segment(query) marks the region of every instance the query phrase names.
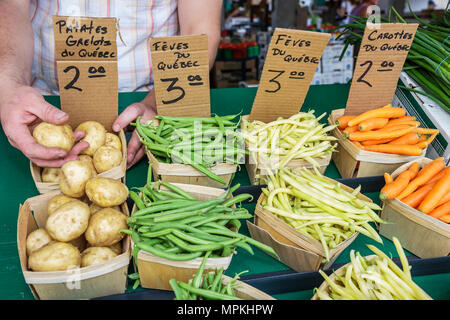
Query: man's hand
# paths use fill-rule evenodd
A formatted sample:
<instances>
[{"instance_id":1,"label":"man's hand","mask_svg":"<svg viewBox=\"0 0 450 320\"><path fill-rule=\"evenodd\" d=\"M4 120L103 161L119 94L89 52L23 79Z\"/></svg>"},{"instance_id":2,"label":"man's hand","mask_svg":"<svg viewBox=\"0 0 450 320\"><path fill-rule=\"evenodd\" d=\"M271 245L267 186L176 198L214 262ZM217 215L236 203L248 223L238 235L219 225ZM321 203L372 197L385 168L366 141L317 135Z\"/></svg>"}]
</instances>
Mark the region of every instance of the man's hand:
<instances>
[{"instance_id":1,"label":"man's hand","mask_svg":"<svg viewBox=\"0 0 450 320\"><path fill-rule=\"evenodd\" d=\"M152 119L156 114L156 101L153 88L144 99L140 102L132 104L123 111L116 120L113 125L113 129L116 133L127 127L130 123L134 121L140 116L142 117L141 122L146 122ZM128 144L127 151L127 169L131 167L139 161L145 155L145 148L140 141L135 129Z\"/></svg>"},{"instance_id":2,"label":"man's hand","mask_svg":"<svg viewBox=\"0 0 450 320\"><path fill-rule=\"evenodd\" d=\"M37 165L41 167L61 167L65 162L78 159L78 154L90 145L86 142L82 141L75 144L71 151L68 152L60 148L48 148L38 144L32 136L32 131L34 127L42 121L57 124L63 124L67 122L69 117L66 113L46 102L40 93L29 86L10 83L6 85L2 84L0 88L0 116L2 127L11 145L22 151L24 155ZM76 141L78 141L83 137L85 133L81 131L74 132Z\"/></svg>"}]
</instances>

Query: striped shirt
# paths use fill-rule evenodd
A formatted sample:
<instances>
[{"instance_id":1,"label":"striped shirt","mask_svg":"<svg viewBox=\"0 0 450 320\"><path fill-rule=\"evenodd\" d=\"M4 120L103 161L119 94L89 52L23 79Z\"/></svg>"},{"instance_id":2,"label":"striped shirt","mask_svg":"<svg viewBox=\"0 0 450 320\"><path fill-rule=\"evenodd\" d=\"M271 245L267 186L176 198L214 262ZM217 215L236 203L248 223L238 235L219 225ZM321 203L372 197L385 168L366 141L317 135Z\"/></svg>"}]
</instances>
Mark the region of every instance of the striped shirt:
<instances>
[{"instance_id":1,"label":"striped shirt","mask_svg":"<svg viewBox=\"0 0 450 320\"><path fill-rule=\"evenodd\" d=\"M150 38L155 37L177 35L179 31L177 5L177 0L65 0L32 0L30 13L34 35L34 53L32 71L32 86L43 94L48 95L55 95L59 94L58 86L52 22L52 15L69 16L114 17L119 19L120 33L125 45L119 38L117 42L118 60L118 73L119 91L144 91L150 89L153 83L150 49Z\"/></svg>"}]
</instances>

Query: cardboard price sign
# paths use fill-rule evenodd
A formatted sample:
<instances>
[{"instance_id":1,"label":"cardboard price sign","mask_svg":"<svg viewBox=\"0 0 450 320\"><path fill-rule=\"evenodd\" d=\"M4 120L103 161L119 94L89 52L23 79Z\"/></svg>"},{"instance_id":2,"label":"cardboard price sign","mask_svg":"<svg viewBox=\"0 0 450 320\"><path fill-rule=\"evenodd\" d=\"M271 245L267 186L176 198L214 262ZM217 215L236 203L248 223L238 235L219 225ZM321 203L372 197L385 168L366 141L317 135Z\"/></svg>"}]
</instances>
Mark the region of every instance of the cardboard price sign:
<instances>
[{"instance_id":1,"label":"cardboard price sign","mask_svg":"<svg viewBox=\"0 0 450 320\"><path fill-rule=\"evenodd\" d=\"M53 26L57 67L61 104L61 109L68 113L70 118L69 122L74 128L83 121L96 120L103 124L107 130L111 130L112 125L118 114L118 74L117 69L116 18L71 17L53 16Z\"/></svg>"},{"instance_id":2,"label":"cardboard price sign","mask_svg":"<svg viewBox=\"0 0 450 320\"><path fill-rule=\"evenodd\" d=\"M194 116L205 117L210 116L210 98L209 75L208 40L206 35L194 35L192 36L178 36L154 38L151 39L151 52L155 92L158 114L169 116Z\"/></svg>"},{"instance_id":3,"label":"cardboard price sign","mask_svg":"<svg viewBox=\"0 0 450 320\"><path fill-rule=\"evenodd\" d=\"M378 29L371 29L367 24L366 26L358 55L345 111L345 114L353 115L357 115L369 110L387 105L392 103L400 74L417 30L418 24L386 23L382 23Z\"/></svg>"},{"instance_id":4,"label":"cardboard price sign","mask_svg":"<svg viewBox=\"0 0 450 320\"><path fill-rule=\"evenodd\" d=\"M275 120L280 116L285 118L289 117L298 112L302 106L312 80L316 71L323 52L330 38L330 34L316 32L276 28L272 37L263 69L259 85L250 116L249 120L259 120L265 122L269 122Z\"/></svg>"}]
</instances>

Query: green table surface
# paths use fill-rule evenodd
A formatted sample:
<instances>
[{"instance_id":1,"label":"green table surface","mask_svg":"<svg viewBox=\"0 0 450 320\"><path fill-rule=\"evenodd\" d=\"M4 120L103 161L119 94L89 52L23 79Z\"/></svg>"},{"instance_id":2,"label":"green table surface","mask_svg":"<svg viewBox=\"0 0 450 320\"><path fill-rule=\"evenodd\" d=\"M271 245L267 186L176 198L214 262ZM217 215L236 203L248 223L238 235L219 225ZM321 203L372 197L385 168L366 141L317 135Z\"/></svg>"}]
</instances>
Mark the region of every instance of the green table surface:
<instances>
[{"instance_id":1,"label":"green table surface","mask_svg":"<svg viewBox=\"0 0 450 320\"><path fill-rule=\"evenodd\" d=\"M3 132L0 133L0 148L2 156L0 160L0 197L3 207L0 220L0 299L33 299L31 292L24 280L18 257L16 227L19 204L23 203L27 198L38 195L29 168L29 162L20 151L10 146ZM211 89L211 112L220 115L235 114L241 112L249 114L257 88L231 88L229 89ZM345 106L349 88L346 84L311 86L301 111L314 109L317 115ZM255 248L253 256L239 248L225 274L232 276L236 273L245 270L249 271L247 275L288 270L292 270L287 266ZM450 271L445 273L413 277L415 281L434 299L450 299ZM371 243L394 258L398 255L391 241L383 237L382 245L360 234L351 245L343 251L334 264L340 264L349 262L349 252L353 249L365 256L373 253L365 246ZM127 171L126 181L129 187L145 185L148 165L145 159ZM119 93L119 113L131 103L139 101L145 96L145 92ZM278 299L310 299L313 293L312 289L273 295ZM243 186L250 184L245 168L243 165L231 184L239 183ZM341 178L333 162L331 162L325 173L329 178ZM59 96L50 96L45 99L54 105L59 107ZM365 194L378 203L378 192ZM249 235L248 230L244 222L240 232ZM253 214L254 204L243 204ZM131 280L128 286L127 292L133 292ZM135 290L146 290L139 288Z\"/></svg>"}]
</instances>

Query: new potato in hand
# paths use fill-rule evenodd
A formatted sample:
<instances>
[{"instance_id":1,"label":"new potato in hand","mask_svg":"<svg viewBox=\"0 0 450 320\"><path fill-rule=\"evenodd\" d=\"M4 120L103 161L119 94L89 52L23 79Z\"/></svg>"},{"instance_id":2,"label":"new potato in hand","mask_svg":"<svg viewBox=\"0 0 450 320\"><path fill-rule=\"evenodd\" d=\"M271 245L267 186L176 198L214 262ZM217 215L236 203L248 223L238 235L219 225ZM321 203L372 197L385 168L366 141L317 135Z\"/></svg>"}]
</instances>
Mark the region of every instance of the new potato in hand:
<instances>
[{"instance_id":1,"label":"new potato in hand","mask_svg":"<svg viewBox=\"0 0 450 320\"><path fill-rule=\"evenodd\" d=\"M85 132L85 135L82 141L86 141L89 143L89 147L81 152L81 153L86 155L93 156L96 150L105 144L106 138L106 130L102 124L96 121L85 121L79 125L76 129L76 131L80 130Z\"/></svg>"},{"instance_id":2,"label":"new potato in hand","mask_svg":"<svg viewBox=\"0 0 450 320\"><path fill-rule=\"evenodd\" d=\"M102 146L95 152L93 158L93 162L95 169L97 173L101 173L107 171L120 165L122 160L122 152L118 149L111 146Z\"/></svg>"},{"instance_id":3,"label":"new potato in hand","mask_svg":"<svg viewBox=\"0 0 450 320\"><path fill-rule=\"evenodd\" d=\"M41 122L33 131L33 136L38 143L46 147L55 147L70 151L75 143L75 138L71 126L67 124L63 125L57 125L45 122Z\"/></svg>"}]
</instances>

